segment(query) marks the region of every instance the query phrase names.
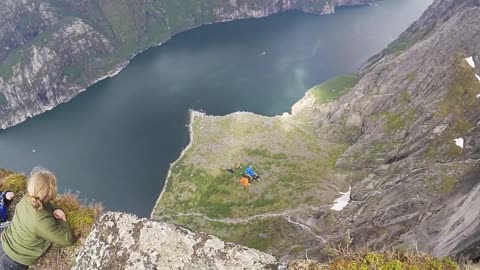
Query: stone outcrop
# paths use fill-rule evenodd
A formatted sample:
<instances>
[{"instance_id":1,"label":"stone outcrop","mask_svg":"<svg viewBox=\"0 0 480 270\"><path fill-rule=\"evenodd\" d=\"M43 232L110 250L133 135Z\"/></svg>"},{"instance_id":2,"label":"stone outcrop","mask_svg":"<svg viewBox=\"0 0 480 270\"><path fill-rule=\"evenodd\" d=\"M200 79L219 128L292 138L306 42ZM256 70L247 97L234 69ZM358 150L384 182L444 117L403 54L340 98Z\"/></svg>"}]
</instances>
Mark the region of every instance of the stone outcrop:
<instances>
[{"instance_id":1,"label":"stone outcrop","mask_svg":"<svg viewBox=\"0 0 480 270\"><path fill-rule=\"evenodd\" d=\"M215 237L200 233L194 233L184 228L178 226L145 219L140 219L130 214L108 212L101 217L85 242L81 251L78 255L76 265L73 269L81 270L86 269L123 269L127 270L148 269L226 269L230 270L241 269L277 269L277 259L270 255L256 250L243 247L236 244L227 243Z\"/></svg>"},{"instance_id":2,"label":"stone outcrop","mask_svg":"<svg viewBox=\"0 0 480 270\"><path fill-rule=\"evenodd\" d=\"M60 103L66 102L98 80L114 74L126 65L129 59L142 50L166 41L174 34L205 24L245 18L266 16L273 13L289 10L298 10L318 14L333 13L336 6L363 4L374 0L269 0L265 1L251 0L174 2L161 0L149 1L138 1L133 5L127 1L81 0L50 1L46 0L6 0L0 3L0 128L4 129L52 108Z\"/></svg>"}]
</instances>

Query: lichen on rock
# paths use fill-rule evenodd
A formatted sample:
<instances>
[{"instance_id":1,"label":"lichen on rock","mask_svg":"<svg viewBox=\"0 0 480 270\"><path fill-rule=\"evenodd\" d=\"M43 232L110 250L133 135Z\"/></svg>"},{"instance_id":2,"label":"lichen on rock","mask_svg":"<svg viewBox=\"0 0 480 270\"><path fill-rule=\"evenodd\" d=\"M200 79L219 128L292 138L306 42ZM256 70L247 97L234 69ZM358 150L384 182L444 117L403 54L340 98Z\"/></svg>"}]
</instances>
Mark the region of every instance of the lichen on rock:
<instances>
[{"instance_id":1,"label":"lichen on rock","mask_svg":"<svg viewBox=\"0 0 480 270\"><path fill-rule=\"evenodd\" d=\"M99 220L85 242L81 251L78 255L76 262L75 270L92 269L122 269L126 270L149 269L269 269L276 269L278 263L276 258L268 254L256 250L243 247L239 245L225 242L213 236L201 233L195 233L180 226L144 219L139 219L133 215L122 213L106 212Z\"/></svg>"}]
</instances>

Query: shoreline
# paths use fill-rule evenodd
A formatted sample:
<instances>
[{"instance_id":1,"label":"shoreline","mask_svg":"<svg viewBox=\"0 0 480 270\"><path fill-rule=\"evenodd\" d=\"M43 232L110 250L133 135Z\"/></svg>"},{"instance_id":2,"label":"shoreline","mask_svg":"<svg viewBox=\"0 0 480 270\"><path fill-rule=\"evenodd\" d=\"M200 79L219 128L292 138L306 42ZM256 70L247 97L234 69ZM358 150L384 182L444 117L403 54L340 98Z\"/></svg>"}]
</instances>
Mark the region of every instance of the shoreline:
<instances>
[{"instance_id":1,"label":"shoreline","mask_svg":"<svg viewBox=\"0 0 480 270\"><path fill-rule=\"evenodd\" d=\"M291 11L297 11L309 14L320 16L335 14L335 9L341 7L364 6L369 6L371 3L361 3L357 4L349 4L333 5L329 12L322 10L317 12L299 9L295 9L279 10L261 15L256 15L233 18L229 17L221 18L217 21L209 22L188 27L185 29L172 34L158 44L147 47L135 52L128 58L118 63L109 71L104 74L104 75L92 80L93 81L83 88L78 90L78 92L72 96L67 98L63 101L57 103L57 104L42 108L40 108L34 112L27 113L22 117L13 116L13 119L8 120L0 124L0 130L5 130L20 124L34 117L50 111L60 105L68 102L95 84L105 79L112 78L119 74L124 68L126 68L135 57L149 49L160 46L167 42L179 34L207 25L230 22L238 20L255 19L260 19L276 14ZM372 2L376 2L379 0L372 0Z\"/></svg>"},{"instance_id":2,"label":"shoreline","mask_svg":"<svg viewBox=\"0 0 480 270\"><path fill-rule=\"evenodd\" d=\"M232 116L238 114L247 114L259 116L264 117L274 118L279 117L277 118L291 117L298 111L298 107L302 107L302 101L310 99L310 97L307 90L304 96L291 106L290 112L285 112L281 115L268 116L257 114L252 112L244 111L238 111L234 112L224 115L209 115L203 112L196 111L190 108L189 125L189 141L188 145L184 148L178 158L174 162L170 164L164 184L161 192L155 203L150 214L150 219L154 219L153 215L162 197L165 192L172 172L172 168L181 160L186 153L191 147L193 143L194 138L193 129L193 123L196 117L208 116L211 117L225 117Z\"/></svg>"},{"instance_id":3,"label":"shoreline","mask_svg":"<svg viewBox=\"0 0 480 270\"><path fill-rule=\"evenodd\" d=\"M151 212L150 217L152 219L157 206L166 190L172 171L172 169L183 157L193 144L193 136L194 138L193 129L193 124L195 117L200 117L206 114L194 110L190 110L189 121L189 141L188 145L184 148L178 158L172 163L171 163L161 192Z\"/></svg>"}]
</instances>

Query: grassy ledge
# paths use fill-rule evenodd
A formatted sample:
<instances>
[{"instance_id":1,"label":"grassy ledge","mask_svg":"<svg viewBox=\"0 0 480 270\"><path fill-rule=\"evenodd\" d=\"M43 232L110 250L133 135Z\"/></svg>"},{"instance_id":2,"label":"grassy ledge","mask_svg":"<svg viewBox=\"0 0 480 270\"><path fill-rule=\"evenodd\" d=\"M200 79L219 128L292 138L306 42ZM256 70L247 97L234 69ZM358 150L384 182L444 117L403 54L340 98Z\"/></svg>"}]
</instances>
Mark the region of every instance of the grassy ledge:
<instances>
[{"instance_id":1,"label":"grassy ledge","mask_svg":"<svg viewBox=\"0 0 480 270\"><path fill-rule=\"evenodd\" d=\"M224 240L238 243L272 253L276 255L289 253L292 249L301 250L300 242L310 238L314 234L320 233L322 228L307 230L290 219L290 214L328 207L333 203L339 192L348 190L350 175L335 168L336 162L349 145L317 136L313 118L310 112L312 108L335 100L352 88L360 79L356 76L342 76L326 82L310 91L314 95L308 95L295 106L294 113L273 117L267 117L245 112L234 113L223 117L202 115L197 113L191 118L190 129L191 141L180 157L172 166L164 189L152 213L152 218L180 224L194 230L201 231L216 235ZM261 181L253 183L248 189L244 189L239 182L242 172L251 164L261 177ZM229 173L226 169L238 169L233 173Z\"/></svg>"},{"instance_id":2,"label":"grassy ledge","mask_svg":"<svg viewBox=\"0 0 480 270\"><path fill-rule=\"evenodd\" d=\"M355 86L359 82L360 77L356 75L350 75L346 76L338 76L326 81L323 83L316 86L309 90L310 94L311 92L315 98L317 104L323 104L331 102L336 100L345 94Z\"/></svg>"}]
</instances>

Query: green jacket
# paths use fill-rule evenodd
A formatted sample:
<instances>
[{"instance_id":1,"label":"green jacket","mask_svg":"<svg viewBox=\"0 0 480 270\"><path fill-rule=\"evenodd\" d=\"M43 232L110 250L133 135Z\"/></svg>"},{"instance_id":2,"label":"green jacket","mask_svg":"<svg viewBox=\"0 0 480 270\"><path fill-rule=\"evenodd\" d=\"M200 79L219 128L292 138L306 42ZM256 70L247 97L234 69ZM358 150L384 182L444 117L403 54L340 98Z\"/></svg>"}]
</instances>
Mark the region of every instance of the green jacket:
<instances>
[{"instance_id":1,"label":"green jacket","mask_svg":"<svg viewBox=\"0 0 480 270\"><path fill-rule=\"evenodd\" d=\"M6 254L13 260L24 265L31 265L40 257L45 253L52 243L64 246L73 245L73 240L72 231L67 223L61 220L55 219L52 214L53 210L52 206L49 204L44 205L43 209L37 212L27 201L26 197L23 197L17 205L15 209L15 213L10 225L4 231L0 237L2 246Z\"/></svg>"}]
</instances>

